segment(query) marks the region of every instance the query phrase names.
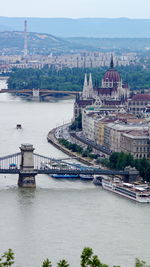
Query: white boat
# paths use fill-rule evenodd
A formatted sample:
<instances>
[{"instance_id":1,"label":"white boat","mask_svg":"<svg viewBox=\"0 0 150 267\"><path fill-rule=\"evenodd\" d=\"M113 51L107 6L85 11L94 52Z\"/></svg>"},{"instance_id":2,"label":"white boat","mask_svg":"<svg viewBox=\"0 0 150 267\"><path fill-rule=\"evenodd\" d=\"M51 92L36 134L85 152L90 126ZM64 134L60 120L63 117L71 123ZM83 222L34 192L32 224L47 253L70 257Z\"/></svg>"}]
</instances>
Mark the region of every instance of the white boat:
<instances>
[{"instance_id":1,"label":"white boat","mask_svg":"<svg viewBox=\"0 0 150 267\"><path fill-rule=\"evenodd\" d=\"M129 183L125 183L119 179L118 178L116 179L102 179L102 187L105 189L117 194L133 200L138 202L145 203L150 203L150 189L147 184L142 184L138 185Z\"/></svg>"}]
</instances>

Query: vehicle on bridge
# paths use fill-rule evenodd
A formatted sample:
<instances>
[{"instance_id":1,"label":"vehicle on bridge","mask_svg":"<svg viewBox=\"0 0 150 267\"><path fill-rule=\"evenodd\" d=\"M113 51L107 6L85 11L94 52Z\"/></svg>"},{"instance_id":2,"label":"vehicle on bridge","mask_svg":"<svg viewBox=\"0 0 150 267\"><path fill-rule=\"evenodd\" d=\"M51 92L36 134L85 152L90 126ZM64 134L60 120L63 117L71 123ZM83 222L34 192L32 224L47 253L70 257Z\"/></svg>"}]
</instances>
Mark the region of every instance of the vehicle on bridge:
<instances>
[{"instance_id":1,"label":"vehicle on bridge","mask_svg":"<svg viewBox=\"0 0 150 267\"><path fill-rule=\"evenodd\" d=\"M9 169L17 169L17 164L13 163L9 164Z\"/></svg>"}]
</instances>

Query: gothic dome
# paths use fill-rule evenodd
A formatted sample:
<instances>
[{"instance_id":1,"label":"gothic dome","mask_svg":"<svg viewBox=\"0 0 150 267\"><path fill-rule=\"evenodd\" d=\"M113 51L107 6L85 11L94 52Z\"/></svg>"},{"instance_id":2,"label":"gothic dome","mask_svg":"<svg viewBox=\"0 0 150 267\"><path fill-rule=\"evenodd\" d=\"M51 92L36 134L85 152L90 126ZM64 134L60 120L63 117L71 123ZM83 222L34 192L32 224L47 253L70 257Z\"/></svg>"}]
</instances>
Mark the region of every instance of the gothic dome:
<instances>
[{"instance_id":1,"label":"gothic dome","mask_svg":"<svg viewBox=\"0 0 150 267\"><path fill-rule=\"evenodd\" d=\"M114 69L112 68L107 71L106 72L104 75L103 80L105 82L110 82L117 83L121 81L121 79L120 74Z\"/></svg>"},{"instance_id":2,"label":"gothic dome","mask_svg":"<svg viewBox=\"0 0 150 267\"><path fill-rule=\"evenodd\" d=\"M103 77L102 82L102 87L106 88L107 87L113 88L114 87L119 87L117 86L121 85L122 81L121 83L121 77L119 73L114 68L113 57L111 57L110 69L107 71L106 72Z\"/></svg>"}]
</instances>

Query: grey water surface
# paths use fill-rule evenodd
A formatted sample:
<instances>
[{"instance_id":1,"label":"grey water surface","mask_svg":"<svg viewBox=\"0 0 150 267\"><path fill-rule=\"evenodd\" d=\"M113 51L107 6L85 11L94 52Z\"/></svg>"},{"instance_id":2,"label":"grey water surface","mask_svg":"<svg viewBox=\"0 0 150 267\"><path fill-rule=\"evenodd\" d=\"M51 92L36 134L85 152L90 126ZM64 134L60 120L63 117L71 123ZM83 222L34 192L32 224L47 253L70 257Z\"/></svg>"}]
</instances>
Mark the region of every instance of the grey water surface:
<instances>
[{"instance_id":1,"label":"grey water surface","mask_svg":"<svg viewBox=\"0 0 150 267\"><path fill-rule=\"evenodd\" d=\"M72 267L79 267L81 250L86 246L92 247L94 251L100 258L105 263L112 265L121 265L125 267L133 266L135 261L135 257L145 260L150 264L150 255L149 251L150 245L150 204L140 204L118 196L94 186L91 182L86 183L78 181L59 181L46 175L39 175L36 177L37 189L21 189L17 187L17 175L0 175L0 255L9 248L14 249L16 260L16 266L27 267L34 267L41 266L43 260L49 258L55 266L58 261L63 258L67 259ZM18 97L14 97L8 94L0 94L0 156L19 152L19 146L23 143L32 143L35 148L35 152L41 154L58 158L66 156L47 142L46 137L49 130L59 125L68 121L72 118L73 108L73 99L67 100L54 100L50 102L29 102ZM17 130L15 124L22 124L23 130Z\"/></svg>"}]
</instances>

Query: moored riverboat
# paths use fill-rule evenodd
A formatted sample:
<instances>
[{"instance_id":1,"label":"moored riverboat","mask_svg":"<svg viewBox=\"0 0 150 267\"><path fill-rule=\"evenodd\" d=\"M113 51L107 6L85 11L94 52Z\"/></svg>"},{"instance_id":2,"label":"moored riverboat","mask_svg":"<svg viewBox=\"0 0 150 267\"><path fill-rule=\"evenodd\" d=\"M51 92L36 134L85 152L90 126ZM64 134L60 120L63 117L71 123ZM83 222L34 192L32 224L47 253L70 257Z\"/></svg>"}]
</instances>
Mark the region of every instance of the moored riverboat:
<instances>
[{"instance_id":1,"label":"moored riverboat","mask_svg":"<svg viewBox=\"0 0 150 267\"><path fill-rule=\"evenodd\" d=\"M138 202L145 203L150 203L150 189L147 184L137 184L139 185L129 183L125 183L119 179L113 179L109 178L111 179L102 179L102 186L103 188L112 192L130 199Z\"/></svg>"},{"instance_id":2,"label":"moored riverboat","mask_svg":"<svg viewBox=\"0 0 150 267\"><path fill-rule=\"evenodd\" d=\"M51 176L52 178L63 179L78 179L81 177L77 174L52 174Z\"/></svg>"},{"instance_id":3,"label":"moored riverboat","mask_svg":"<svg viewBox=\"0 0 150 267\"><path fill-rule=\"evenodd\" d=\"M80 173L80 180L87 181L92 181L94 179L93 175L86 175L82 174L82 176Z\"/></svg>"}]
</instances>

